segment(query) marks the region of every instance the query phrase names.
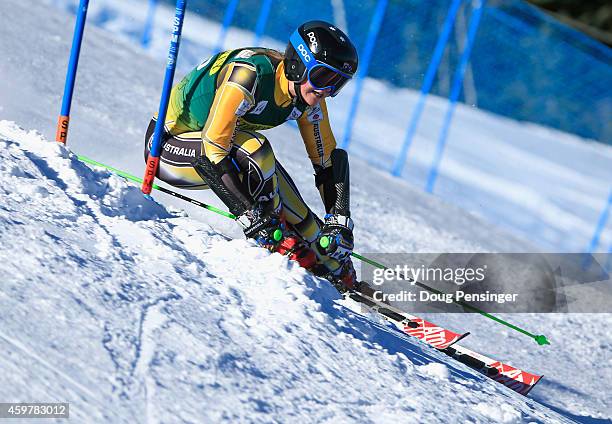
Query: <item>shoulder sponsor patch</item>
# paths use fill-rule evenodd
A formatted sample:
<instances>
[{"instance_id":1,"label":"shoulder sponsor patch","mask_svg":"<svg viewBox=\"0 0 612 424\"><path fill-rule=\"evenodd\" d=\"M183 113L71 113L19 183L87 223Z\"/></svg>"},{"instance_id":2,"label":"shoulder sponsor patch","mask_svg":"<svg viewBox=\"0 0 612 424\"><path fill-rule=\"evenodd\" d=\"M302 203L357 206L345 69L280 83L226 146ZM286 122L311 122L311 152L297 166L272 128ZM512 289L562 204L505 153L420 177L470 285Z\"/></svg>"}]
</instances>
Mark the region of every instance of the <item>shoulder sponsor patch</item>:
<instances>
[{"instance_id":1,"label":"shoulder sponsor patch","mask_svg":"<svg viewBox=\"0 0 612 424\"><path fill-rule=\"evenodd\" d=\"M293 109L286 119L287 120L295 120L299 118L302 114L302 110L301 112L297 107L294 107Z\"/></svg>"},{"instance_id":2,"label":"shoulder sponsor patch","mask_svg":"<svg viewBox=\"0 0 612 424\"><path fill-rule=\"evenodd\" d=\"M202 69L208 65L212 59L212 57L210 57L207 59L199 65L198 65L197 69L198 71Z\"/></svg>"},{"instance_id":3,"label":"shoulder sponsor patch","mask_svg":"<svg viewBox=\"0 0 612 424\"><path fill-rule=\"evenodd\" d=\"M317 105L309 109L307 113L307 118L309 122L313 123L317 123L323 120L323 113L322 109L320 105Z\"/></svg>"},{"instance_id":4,"label":"shoulder sponsor patch","mask_svg":"<svg viewBox=\"0 0 612 424\"><path fill-rule=\"evenodd\" d=\"M234 57L237 58L242 58L244 59L249 58L255 54L255 51L247 49L241 51Z\"/></svg>"},{"instance_id":5,"label":"shoulder sponsor patch","mask_svg":"<svg viewBox=\"0 0 612 424\"><path fill-rule=\"evenodd\" d=\"M220 54L213 64L209 72L210 75L213 75L217 73L221 68L227 59L233 51L229 50Z\"/></svg>"},{"instance_id":6,"label":"shoulder sponsor patch","mask_svg":"<svg viewBox=\"0 0 612 424\"><path fill-rule=\"evenodd\" d=\"M268 103L268 101L263 100L265 101L260 101L250 113L256 115L261 114L266 107Z\"/></svg>"}]
</instances>

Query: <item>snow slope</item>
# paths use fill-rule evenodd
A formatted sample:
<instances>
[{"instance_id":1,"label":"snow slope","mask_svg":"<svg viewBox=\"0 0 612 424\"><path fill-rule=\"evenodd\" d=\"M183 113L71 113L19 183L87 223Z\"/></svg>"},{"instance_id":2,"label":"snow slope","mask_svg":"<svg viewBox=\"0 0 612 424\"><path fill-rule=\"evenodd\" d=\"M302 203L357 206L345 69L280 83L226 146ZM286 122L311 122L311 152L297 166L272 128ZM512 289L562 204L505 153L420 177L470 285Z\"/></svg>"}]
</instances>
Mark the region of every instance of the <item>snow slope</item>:
<instances>
[{"instance_id":1,"label":"snow slope","mask_svg":"<svg viewBox=\"0 0 612 424\"><path fill-rule=\"evenodd\" d=\"M432 321L472 333L465 345L545 376L528 401L417 344L399 345L398 339L361 320L350 329L347 311L336 304L337 296L326 283L310 278L276 255L268 255L243 240L228 241L220 232L235 237L241 233L231 222L159 195L155 197L173 209L167 210L142 198L137 190L103 172L91 172L60 147L42 141L40 134L24 132L3 121L0 132L5 144L0 163L1 192L0 265L6 278L0 286L1 400L71 400L74 416L99 421L196 421L190 412L211 422L222 416L294 422L313 412L318 420L388 422L391 415L422 421L557 421L604 422L612 418L609 396L610 315L511 315L510 321L547 335L554 345L542 348L479 317L468 315L431 316ZM164 67L130 44L96 28L88 27L79 76L75 101L68 147L138 175L142 173L142 132L155 105ZM478 218L415 189L352 158L353 198L358 251L373 251L532 251L536 248ZM24 128L36 128L51 139L60 102L67 53L73 18L31 0L5 0L0 6L0 119L16 120ZM310 205L321 203L312 183L311 169L293 130L287 127L267 132L281 161L291 164L291 172ZM150 282L146 276L155 260L160 278ZM196 193L197 198L220 205L209 193ZM582 144L568 143L568 153L576 146L579 158ZM173 420L169 415L180 410L185 415ZM494 121L486 121L490 133L495 133ZM235 268L235 255L241 256L241 267ZM553 168L561 178L565 167ZM595 163L593 173L605 169Z\"/></svg>"},{"instance_id":2,"label":"snow slope","mask_svg":"<svg viewBox=\"0 0 612 424\"><path fill-rule=\"evenodd\" d=\"M489 380L429 348L391 334L340 305L337 292L325 281L311 277L278 254L271 254L244 240L228 240L205 224L143 198L138 189L103 171L91 171L61 146L46 141L36 132L26 132L6 121L0 121L0 230L2 234L0 271L4 277L0 292L0 368L3 376L0 397L3 401L45 400L71 402L71 418L83 422L217 422L221 420L264 422L418 422L428 421L515 422L524 420L568 422L564 417Z\"/></svg>"}]
</instances>

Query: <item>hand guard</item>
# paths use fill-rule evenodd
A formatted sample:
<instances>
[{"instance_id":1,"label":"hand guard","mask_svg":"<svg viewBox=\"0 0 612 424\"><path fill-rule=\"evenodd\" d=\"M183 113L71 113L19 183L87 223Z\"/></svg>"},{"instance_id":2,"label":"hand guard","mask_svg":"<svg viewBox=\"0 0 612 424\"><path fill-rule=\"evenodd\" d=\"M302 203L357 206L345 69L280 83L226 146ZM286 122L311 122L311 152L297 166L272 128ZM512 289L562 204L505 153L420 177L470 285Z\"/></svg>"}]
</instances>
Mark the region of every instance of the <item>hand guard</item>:
<instances>
[{"instance_id":1,"label":"hand guard","mask_svg":"<svg viewBox=\"0 0 612 424\"><path fill-rule=\"evenodd\" d=\"M344 262L351 254L354 246L353 229L354 225L352 219L346 216L335 214L326 214L324 225L319 235L318 249L321 253L334 259L340 262Z\"/></svg>"},{"instance_id":2,"label":"hand guard","mask_svg":"<svg viewBox=\"0 0 612 424\"><path fill-rule=\"evenodd\" d=\"M259 205L255 205L252 209L248 210L237 218L237 220L243 228L244 233L247 238L252 238L259 244L264 247L269 248L278 244L283 238L283 231L285 228L285 224L280 214L276 212L267 212Z\"/></svg>"}]
</instances>

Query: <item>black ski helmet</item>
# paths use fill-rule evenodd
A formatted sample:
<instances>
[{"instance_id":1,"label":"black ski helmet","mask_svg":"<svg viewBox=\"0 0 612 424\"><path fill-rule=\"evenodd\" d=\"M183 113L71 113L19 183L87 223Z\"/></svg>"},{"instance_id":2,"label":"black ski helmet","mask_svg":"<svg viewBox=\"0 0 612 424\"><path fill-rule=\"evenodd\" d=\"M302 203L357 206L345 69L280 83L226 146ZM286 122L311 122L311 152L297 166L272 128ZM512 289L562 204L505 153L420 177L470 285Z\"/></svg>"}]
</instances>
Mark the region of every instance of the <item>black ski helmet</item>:
<instances>
[{"instance_id":1,"label":"black ski helmet","mask_svg":"<svg viewBox=\"0 0 612 424\"><path fill-rule=\"evenodd\" d=\"M346 34L334 25L324 21L310 21L301 25L296 31L313 54L316 61L327 65L341 71L351 77L356 73L358 64L358 55L354 46ZM300 84L307 80L307 68L290 40L287 46L284 56L284 61L285 75L288 80Z\"/></svg>"}]
</instances>

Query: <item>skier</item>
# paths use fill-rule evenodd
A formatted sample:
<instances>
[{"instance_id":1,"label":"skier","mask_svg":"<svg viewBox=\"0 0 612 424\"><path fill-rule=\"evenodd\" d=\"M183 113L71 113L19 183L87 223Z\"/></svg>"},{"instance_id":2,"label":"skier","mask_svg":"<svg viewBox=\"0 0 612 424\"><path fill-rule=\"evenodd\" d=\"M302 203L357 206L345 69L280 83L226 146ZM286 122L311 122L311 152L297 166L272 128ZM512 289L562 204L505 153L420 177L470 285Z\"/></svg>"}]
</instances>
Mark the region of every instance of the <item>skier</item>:
<instances>
[{"instance_id":1,"label":"skier","mask_svg":"<svg viewBox=\"0 0 612 424\"><path fill-rule=\"evenodd\" d=\"M331 129L325 99L336 96L357 71L358 59L356 49L346 35L332 24L322 21L311 21L303 24L292 34L284 54L266 48L244 48L226 51L214 55L187 74L172 90L166 118L162 152L157 177L173 186L189 189L212 189L242 224L245 235L271 250L286 254L317 275L325 277L342 288L353 288L357 278L350 257L353 247L353 223L350 216L349 193L349 166L347 152L338 148ZM315 180L327 213L322 221L309 209L286 170L275 157L270 142L259 131L278 126L289 120L296 120L314 170ZM145 161L151 147L156 117L149 124L145 139Z\"/></svg>"}]
</instances>

